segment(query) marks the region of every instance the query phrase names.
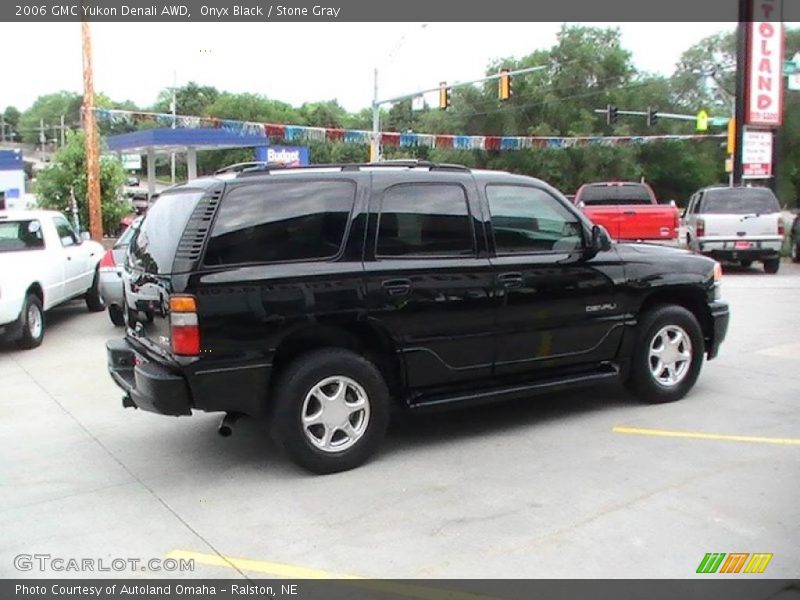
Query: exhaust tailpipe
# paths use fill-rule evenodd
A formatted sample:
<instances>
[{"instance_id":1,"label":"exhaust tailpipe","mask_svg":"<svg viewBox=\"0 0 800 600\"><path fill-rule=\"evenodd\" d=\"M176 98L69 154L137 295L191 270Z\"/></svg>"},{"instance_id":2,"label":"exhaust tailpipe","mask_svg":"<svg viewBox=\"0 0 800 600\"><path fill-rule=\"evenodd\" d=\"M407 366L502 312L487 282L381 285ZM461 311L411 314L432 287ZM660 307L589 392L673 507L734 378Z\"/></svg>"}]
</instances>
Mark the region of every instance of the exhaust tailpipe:
<instances>
[{"instance_id":1,"label":"exhaust tailpipe","mask_svg":"<svg viewBox=\"0 0 800 600\"><path fill-rule=\"evenodd\" d=\"M234 425L240 416L238 413L226 413L219 425L218 430L219 435L223 437L228 437L232 435Z\"/></svg>"}]
</instances>

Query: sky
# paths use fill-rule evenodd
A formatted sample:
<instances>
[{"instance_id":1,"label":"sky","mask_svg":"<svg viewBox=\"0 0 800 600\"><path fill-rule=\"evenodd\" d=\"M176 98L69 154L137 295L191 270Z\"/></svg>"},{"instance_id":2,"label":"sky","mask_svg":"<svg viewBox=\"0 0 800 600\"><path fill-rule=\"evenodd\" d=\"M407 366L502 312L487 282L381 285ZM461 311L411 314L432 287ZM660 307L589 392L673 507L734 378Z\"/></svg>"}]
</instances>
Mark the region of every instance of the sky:
<instances>
[{"instance_id":1,"label":"sky","mask_svg":"<svg viewBox=\"0 0 800 600\"><path fill-rule=\"evenodd\" d=\"M481 78L490 60L506 57L522 57L538 49L546 49L554 45L560 23L325 23L154 23L92 23L92 36L96 90L116 100L131 100L140 106L152 105L163 88L192 81L230 92L253 92L297 106L305 102L336 99L347 110L356 111L369 106L373 96L373 71L378 67L379 98L391 97L437 86L440 81L455 82ZM0 23L0 36L7 57L13 52L14 60L3 60L3 84L0 88L0 110L9 104L25 111L39 95L62 90L82 92L80 23ZM624 47L632 52L634 65L641 70L669 76L684 50L704 37L722 31L733 31L735 23L590 23L595 26L619 26Z\"/></svg>"}]
</instances>

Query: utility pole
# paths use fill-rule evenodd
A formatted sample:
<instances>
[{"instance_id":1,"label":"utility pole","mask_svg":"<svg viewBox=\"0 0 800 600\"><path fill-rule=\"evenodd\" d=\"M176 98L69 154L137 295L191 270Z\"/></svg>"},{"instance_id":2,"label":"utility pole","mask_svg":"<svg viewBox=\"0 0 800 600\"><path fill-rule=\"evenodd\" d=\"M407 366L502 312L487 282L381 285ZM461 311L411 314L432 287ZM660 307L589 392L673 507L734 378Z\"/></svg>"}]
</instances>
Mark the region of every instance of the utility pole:
<instances>
[{"instance_id":1,"label":"utility pole","mask_svg":"<svg viewBox=\"0 0 800 600\"><path fill-rule=\"evenodd\" d=\"M101 241L103 234L101 197L99 176L100 172L99 149L96 122L94 110L94 94L92 60L91 34L88 20L83 20L81 24L82 28L83 77L84 87L83 114L87 170L87 195L90 235L96 241Z\"/></svg>"},{"instance_id":2,"label":"utility pole","mask_svg":"<svg viewBox=\"0 0 800 600\"><path fill-rule=\"evenodd\" d=\"M40 151L41 162L45 162L46 141L45 128L43 119L40 119L40 124L38 129L39 133Z\"/></svg>"},{"instance_id":3,"label":"utility pole","mask_svg":"<svg viewBox=\"0 0 800 600\"><path fill-rule=\"evenodd\" d=\"M6 125L5 124L4 115L0 113L0 143L4 143L5 141L5 129Z\"/></svg>"}]
</instances>

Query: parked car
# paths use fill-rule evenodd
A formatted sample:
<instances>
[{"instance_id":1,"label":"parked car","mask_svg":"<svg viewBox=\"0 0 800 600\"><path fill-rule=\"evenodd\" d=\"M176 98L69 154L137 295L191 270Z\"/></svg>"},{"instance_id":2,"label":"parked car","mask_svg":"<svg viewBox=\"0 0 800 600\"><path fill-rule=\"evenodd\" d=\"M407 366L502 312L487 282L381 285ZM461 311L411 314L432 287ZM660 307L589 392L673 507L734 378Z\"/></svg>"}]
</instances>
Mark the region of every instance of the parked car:
<instances>
[{"instance_id":1,"label":"parked car","mask_svg":"<svg viewBox=\"0 0 800 600\"><path fill-rule=\"evenodd\" d=\"M376 451L384 435L392 404L415 411L526 396L562 387L620 379L644 402L666 402L682 398L694 385L705 357L715 358L727 331L728 305L720 300L720 267L715 261L686 251L654 245L612 244L602 226L595 226L553 187L530 177L417 161L245 172L223 181L215 177L192 181L164 193L132 237L123 276L124 300L135 313L123 338L107 341L109 372L123 392L123 405L167 415L190 415L193 410L226 412L219 433L229 434L238 415L267 416L273 437L295 462L322 474L356 467Z\"/></svg>"},{"instance_id":2,"label":"parked car","mask_svg":"<svg viewBox=\"0 0 800 600\"><path fill-rule=\"evenodd\" d=\"M791 255L793 262L800 263L800 211L794 217L790 232Z\"/></svg>"},{"instance_id":3,"label":"parked car","mask_svg":"<svg viewBox=\"0 0 800 600\"><path fill-rule=\"evenodd\" d=\"M123 298L122 271L129 243L140 223L143 217L135 217L116 241L112 247L105 252L99 266L99 287L100 293L107 307L109 317L114 325L121 326L125 325Z\"/></svg>"},{"instance_id":4,"label":"parked car","mask_svg":"<svg viewBox=\"0 0 800 600\"><path fill-rule=\"evenodd\" d=\"M574 201L592 222L604 226L614 240L621 241L657 241L677 244L679 236L680 214L674 202L660 206L652 189L647 183L623 182L602 182L585 184L577 191Z\"/></svg>"},{"instance_id":5,"label":"parked car","mask_svg":"<svg viewBox=\"0 0 800 600\"><path fill-rule=\"evenodd\" d=\"M0 337L16 341L21 348L34 348L42 343L45 332L45 311L72 299L83 297L90 311L102 311L104 307L98 288L98 265L103 253L102 245L78 236L65 216L56 211L34 210L30 211L0 211Z\"/></svg>"},{"instance_id":6,"label":"parked car","mask_svg":"<svg viewBox=\"0 0 800 600\"><path fill-rule=\"evenodd\" d=\"M779 272L780 256L785 230L778 200L769 188L712 186L699 190L691 197L684 217L688 249L721 260L738 262L748 268L755 260L763 263L765 272L772 274Z\"/></svg>"}]
</instances>

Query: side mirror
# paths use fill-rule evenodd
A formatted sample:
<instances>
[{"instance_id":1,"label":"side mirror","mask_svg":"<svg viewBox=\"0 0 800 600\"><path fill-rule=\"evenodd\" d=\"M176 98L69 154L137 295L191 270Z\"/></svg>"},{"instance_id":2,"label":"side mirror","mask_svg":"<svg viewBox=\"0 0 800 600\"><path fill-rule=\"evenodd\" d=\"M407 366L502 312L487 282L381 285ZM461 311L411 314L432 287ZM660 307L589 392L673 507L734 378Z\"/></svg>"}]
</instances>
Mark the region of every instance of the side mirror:
<instances>
[{"instance_id":1,"label":"side mirror","mask_svg":"<svg viewBox=\"0 0 800 600\"><path fill-rule=\"evenodd\" d=\"M669 202L669 206L673 207L677 207L677 204L675 200L670 200Z\"/></svg>"},{"instance_id":2,"label":"side mirror","mask_svg":"<svg viewBox=\"0 0 800 600\"><path fill-rule=\"evenodd\" d=\"M585 258L588 259L593 257L602 251L607 251L611 249L612 245L611 238L606 228L600 225L594 225L592 228L590 242L586 249Z\"/></svg>"}]
</instances>

